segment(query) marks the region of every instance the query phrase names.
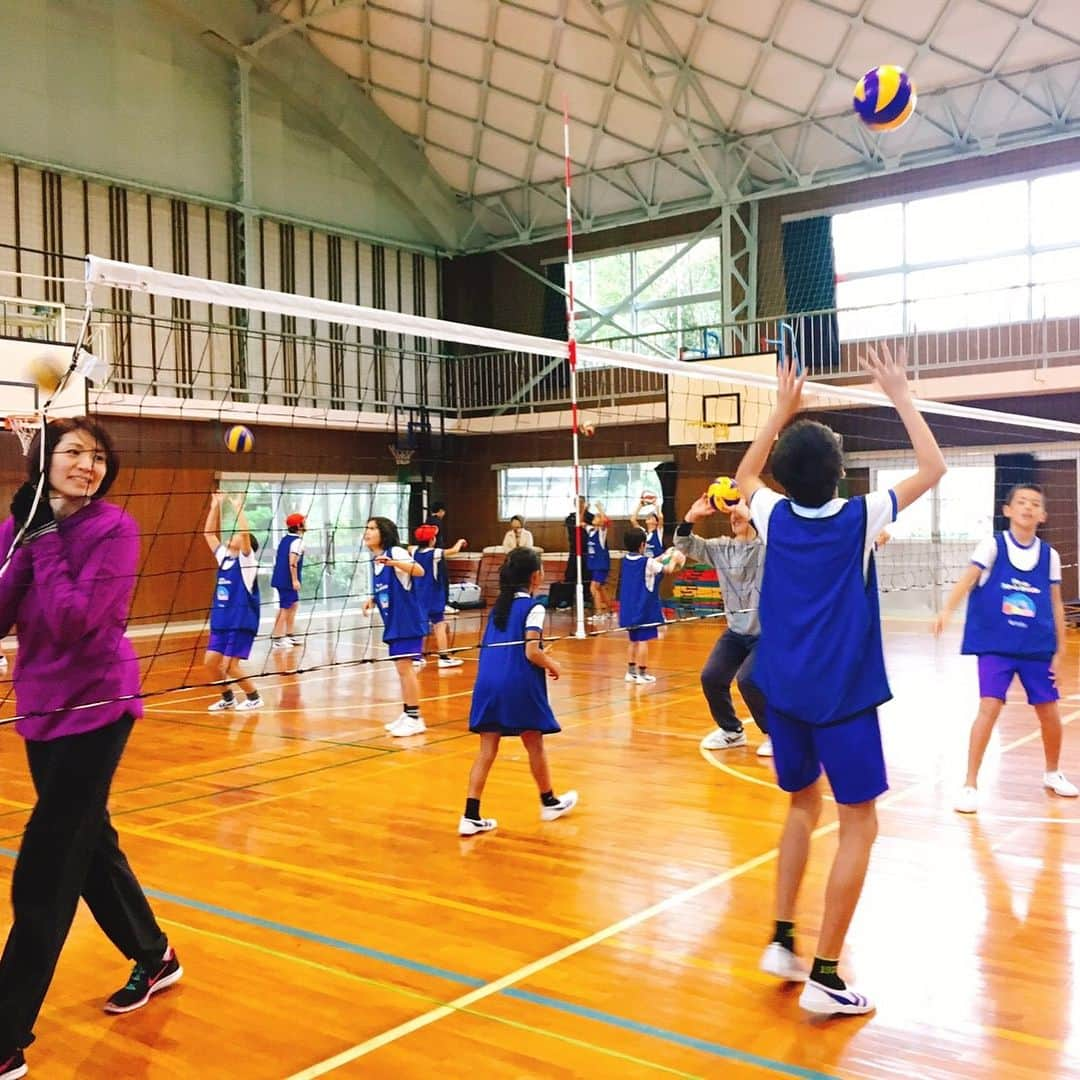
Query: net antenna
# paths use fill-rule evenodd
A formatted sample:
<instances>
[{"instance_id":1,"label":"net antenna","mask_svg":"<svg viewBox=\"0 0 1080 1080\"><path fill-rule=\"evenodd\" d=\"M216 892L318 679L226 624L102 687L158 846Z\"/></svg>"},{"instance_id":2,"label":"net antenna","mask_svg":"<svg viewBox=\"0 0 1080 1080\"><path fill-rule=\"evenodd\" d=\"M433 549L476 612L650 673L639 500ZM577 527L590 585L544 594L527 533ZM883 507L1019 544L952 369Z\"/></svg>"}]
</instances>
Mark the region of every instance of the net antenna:
<instances>
[{"instance_id":1,"label":"net antenna","mask_svg":"<svg viewBox=\"0 0 1080 1080\"><path fill-rule=\"evenodd\" d=\"M566 232L567 242L566 281L567 343L570 380L571 425L575 527L574 534L575 550L567 556L576 560L575 608L576 614L575 637L585 638L582 532L579 439L580 420L579 415L577 377L577 351L574 292L573 237L570 137L568 97L564 94L563 109L563 123Z\"/></svg>"}]
</instances>

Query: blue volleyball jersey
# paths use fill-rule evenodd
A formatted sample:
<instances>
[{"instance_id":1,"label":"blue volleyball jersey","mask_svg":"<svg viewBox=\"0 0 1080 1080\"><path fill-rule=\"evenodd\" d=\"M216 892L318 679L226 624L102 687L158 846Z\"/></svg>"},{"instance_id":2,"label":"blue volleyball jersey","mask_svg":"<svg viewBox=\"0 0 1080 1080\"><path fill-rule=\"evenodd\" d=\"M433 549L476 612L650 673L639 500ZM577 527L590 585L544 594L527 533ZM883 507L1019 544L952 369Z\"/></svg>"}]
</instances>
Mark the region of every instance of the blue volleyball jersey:
<instances>
[{"instance_id":1,"label":"blue volleyball jersey","mask_svg":"<svg viewBox=\"0 0 1080 1080\"><path fill-rule=\"evenodd\" d=\"M607 527L586 527L586 565L591 573L608 571L610 567L610 552L607 545Z\"/></svg>"},{"instance_id":2,"label":"blue volleyball jersey","mask_svg":"<svg viewBox=\"0 0 1080 1080\"><path fill-rule=\"evenodd\" d=\"M546 734L561 731L548 702L546 670L528 661L525 648L525 634L530 629L543 629L544 608L528 593L519 593L513 599L506 626L501 630L489 616L482 641L476 679L471 698L469 725L471 732L485 731L511 735L526 731L539 731Z\"/></svg>"},{"instance_id":3,"label":"blue volleyball jersey","mask_svg":"<svg viewBox=\"0 0 1080 1080\"><path fill-rule=\"evenodd\" d=\"M979 655L992 654L1029 659L1051 659L1058 647L1051 592L1051 547L1037 538L1040 549L1034 566L1028 570L1018 569L1010 558L1004 533L996 535L996 555L986 581L976 586L969 595L961 653Z\"/></svg>"},{"instance_id":4,"label":"blue volleyball jersey","mask_svg":"<svg viewBox=\"0 0 1080 1080\"><path fill-rule=\"evenodd\" d=\"M299 534L288 534L282 538L277 548L271 579L271 587L281 590L292 590L292 577L290 569L290 558L294 547L299 541L300 549L296 570L298 580L302 580L303 558L303 537Z\"/></svg>"},{"instance_id":5,"label":"blue volleyball jersey","mask_svg":"<svg viewBox=\"0 0 1080 1080\"><path fill-rule=\"evenodd\" d=\"M387 642L402 639L425 637L427 630L426 613L422 612L419 591L415 586L418 579L399 571L393 567L379 564L372 560L373 582L373 596L384 624L383 640ZM394 560L410 560L408 552L398 546L385 553Z\"/></svg>"},{"instance_id":6,"label":"blue volleyball jersey","mask_svg":"<svg viewBox=\"0 0 1080 1080\"><path fill-rule=\"evenodd\" d=\"M751 503L752 516L766 547L759 611L761 632L755 663L755 679L771 709L817 726L837 722L879 705L891 698L883 657L876 572L872 547L882 509L895 518L895 493L875 493L875 521L869 523L867 496L834 501L816 510L797 513L790 500L760 488Z\"/></svg>"},{"instance_id":7,"label":"blue volleyball jersey","mask_svg":"<svg viewBox=\"0 0 1080 1080\"><path fill-rule=\"evenodd\" d=\"M228 631L241 630L254 633L259 629L260 599L257 577L257 559L253 554L236 556L230 553L225 545L220 545L215 554L218 566L213 604L210 615L210 628L214 631Z\"/></svg>"},{"instance_id":8,"label":"blue volleyball jersey","mask_svg":"<svg viewBox=\"0 0 1080 1080\"><path fill-rule=\"evenodd\" d=\"M646 555L636 554L626 554L622 560L619 578L619 627L634 627L654 625L663 623L662 605L659 593L659 585L662 575L662 568Z\"/></svg>"},{"instance_id":9,"label":"blue volleyball jersey","mask_svg":"<svg viewBox=\"0 0 1080 1080\"><path fill-rule=\"evenodd\" d=\"M646 534L646 555L658 558L664 553L662 533L658 529Z\"/></svg>"},{"instance_id":10,"label":"blue volleyball jersey","mask_svg":"<svg viewBox=\"0 0 1080 1080\"><path fill-rule=\"evenodd\" d=\"M446 599L442 584L443 562L443 552L436 548L418 548L413 554L413 558L424 571L424 576L416 581L415 585L422 612L426 615L441 614L444 610Z\"/></svg>"}]
</instances>

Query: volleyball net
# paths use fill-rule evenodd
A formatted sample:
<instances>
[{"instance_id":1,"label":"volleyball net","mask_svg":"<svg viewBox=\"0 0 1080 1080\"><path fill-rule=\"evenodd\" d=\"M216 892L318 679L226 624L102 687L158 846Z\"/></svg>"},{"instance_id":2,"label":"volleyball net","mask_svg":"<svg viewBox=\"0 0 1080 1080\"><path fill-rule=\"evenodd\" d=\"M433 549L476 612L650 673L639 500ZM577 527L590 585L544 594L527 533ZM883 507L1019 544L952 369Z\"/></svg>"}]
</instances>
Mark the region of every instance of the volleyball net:
<instances>
[{"instance_id":1,"label":"volleyball net","mask_svg":"<svg viewBox=\"0 0 1080 1080\"><path fill-rule=\"evenodd\" d=\"M846 471L840 494L857 494L889 486L915 467L910 447L895 411L875 387L855 374L857 352L873 346L918 348L909 336L853 341L841 374L816 369L793 328L696 362L580 342L571 373L568 342L201 278L91 256L88 261L85 348L99 363L75 379L75 403L104 422L115 439L124 465L111 495L138 521L144 542L131 626L144 658L149 694L207 684L201 661L216 569L202 535L212 491L237 495L260 549L261 628L248 669L257 677L385 659L380 620L362 609L371 592L371 556L362 539L369 517L394 521L404 545L440 502L447 506L442 546L468 543L447 561L450 650L472 661L497 589L503 542L520 524L543 551L551 636L616 635L617 615L582 620L574 600L593 616L616 604L624 535L634 520L650 533L662 514L661 551L672 547L674 526L716 475L730 475L774 404L776 359L786 355L811 368L803 399L807 414L828 424L842 437ZM891 525L876 558L887 612L929 616L968 561L973 546L998 526L1003 495L1016 482L1043 486L1049 519L1043 533L1061 552L1067 597L1076 590L1077 425L1044 395L1023 411L1031 373L996 370L993 377L922 381L916 400L940 440L951 469L938 488ZM271 581L274 556L293 514L305 517L303 580L294 649L270 647L278 604ZM664 622L707 619L724 613L723 580L706 564L691 561L661 584ZM589 585L591 532L577 533L576 489L585 497L582 522L605 520L611 565L606 593ZM249 453L230 453L224 436L236 424L249 428L255 445ZM719 513L694 529L703 537L729 535L728 519ZM584 546L580 576L573 555L579 534ZM227 504L222 536L238 526ZM21 469L13 439L8 470ZM957 404L952 397L979 398L977 406ZM349 296L348 279L335 290Z\"/></svg>"}]
</instances>

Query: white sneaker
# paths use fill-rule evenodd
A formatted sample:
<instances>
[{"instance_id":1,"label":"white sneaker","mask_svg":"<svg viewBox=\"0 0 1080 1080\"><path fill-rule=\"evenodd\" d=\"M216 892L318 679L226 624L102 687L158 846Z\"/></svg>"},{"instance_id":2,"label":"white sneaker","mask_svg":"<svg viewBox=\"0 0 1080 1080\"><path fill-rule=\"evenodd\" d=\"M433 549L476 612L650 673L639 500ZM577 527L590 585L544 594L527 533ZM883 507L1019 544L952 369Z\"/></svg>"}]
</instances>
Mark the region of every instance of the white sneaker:
<instances>
[{"instance_id":1,"label":"white sneaker","mask_svg":"<svg viewBox=\"0 0 1080 1080\"><path fill-rule=\"evenodd\" d=\"M552 821L569 812L577 804L579 797L577 792L572 790L565 793L554 806L542 806L540 813L541 819L545 821Z\"/></svg>"},{"instance_id":2,"label":"white sneaker","mask_svg":"<svg viewBox=\"0 0 1080 1080\"><path fill-rule=\"evenodd\" d=\"M812 980L808 980L800 996L799 1003L804 1010L820 1015L860 1015L874 1011L875 1006L868 998L850 988L843 990L834 990Z\"/></svg>"},{"instance_id":3,"label":"white sneaker","mask_svg":"<svg viewBox=\"0 0 1080 1080\"><path fill-rule=\"evenodd\" d=\"M413 658L412 664L415 669L420 669L426 666L427 662L426 658L423 657Z\"/></svg>"},{"instance_id":4,"label":"white sneaker","mask_svg":"<svg viewBox=\"0 0 1080 1080\"><path fill-rule=\"evenodd\" d=\"M236 705L235 699L229 700L222 698L208 706L207 712L217 712L235 709Z\"/></svg>"},{"instance_id":5,"label":"white sneaker","mask_svg":"<svg viewBox=\"0 0 1080 1080\"><path fill-rule=\"evenodd\" d=\"M394 737L408 737L423 733L427 730L426 725L422 718L405 715L396 722L393 726L388 729L389 734Z\"/></svg>"},{"instance_id":6,"label":"white sneaker","mask_svg":"<svg viewBox=\"0 0 1080 1080\"><path fill-rule=\"evenodd\" d=\"M1080 795L1080 790L1059 771L1043 773L1043 785L1060 797L1073 798Z\"/></svg>"},{"instance_id":7,"label":"white sneaker","mask_svg":"<svg viewBox=\"0 0 1080 1080\"><path fill-rule=\"evenodd\" d=\"M646 685L655 683L657 681L656 676L648 673L643 673L639 672L636 677L639 684Z\"/></svg>"},{"instance_id":8,"label":"white sneaker","mask_svg":"<svg viewBox=\"0 0 1080 1080\"><path fill-rule=\"evenodd\" d=\"M249 697L236 704L236 711L250 711L259 709L264 706L264 702L261 697L253 699Z\"/></svg>"},{"instance_id":9,"label":"white sneaker","mask_svg":"<svg viewBox=\"0 0 1080 1080\"><path fill-rule=\"evenodd\" d=\"M759 757L773 757L773 750L771 738L767 735L763 742L758 747L755 754Z\"/></svg>"},{"instance_id":10,"label":"white sneaker","mask_svg":"<svg viewBox=\"0 0 1080 1080\"><path fill-rule=\"evenodd\" d=\"M393 720L384 724L384 729L388 731L400 725L405 720L410 719L409 714L402 712Z\"/></svg>"},{"instance_id":11,"label":"white sneaker","mask_svg":"<svg viewBox=\"0 0 1080 1080\"><path fill-rule=\"evenodd\" d=\"M292 643L288 637L283 637L272 640L272 650L286 650L293 647Z\"/></svg>"},{"instance_id":12,"label":"white sneaker","mask_svg":"<svg viewBox=\"0 0 1080 1080\"><path fill-rule=\"evenodd\" d=\"M444 606L444 614L448 615L457 613L457 608L449 604Z\"/></svg>"},{"instance_id":13,"label":"white sneaker","mask_svg":"<svg viewBox=\"0 0 1080 1080\"><path fill-rule=\"evenodd\" d=\"M807 982L809 971L803 962L790 950L778 942L774 941L768 945L762 956L759 965L760 970L786 982Z\"/></svg>"},{"instance_id":14,"label":"white sneaker","mask_svg":"<svg viewBox=\"0 0 1080 1080\"><path fill-rule=\"evenodd\" d=\"M956 812L967 814L973 814L977 812L978 806L978 796L977 789L973 787L965 786L958 791L954 799L953 807Z\"/></svg>"},{"instance_id":15,"label":"white sneaker","mask_svg":"<svg viewBox=\"0 0 1080 1080\"><path fill-rule=\"evenodd\" d=\"M456 668L464 665L464 661L457 657L440 657L438 660L438 667L441 669Z\"/></svg>"},{"instance_id":16,"label":"white sneaker","mask_svg":"<svg viewBox=\"0 0 1080 1080\"><path fill-rule=\"evenodd\" d=\"M713 750L720 750L747 745L745 731L735 732L729 732L723 729L717 729L704 738L701 745L704 749Z\"/></svg>"},{"instance_id":17,"label":"white sneaker","mask_svg":"<svg viewBox=\"0 0 1080 1080\"><path fill-rule=\"evenodd\" d=\"M0 654L0 672L4 672L8 670L9 663L5 655Z\"/></svg>"},{"instance_id":18,"label":"white sneaker","mask_svg":"<svg viewBox=\"0 0 1080 1080\"><path fill-rule=\"evenodd\" d=\"M624 682L628 683L635 684L639 683L639 678L636 672L627 672L624 678Z\"/></svg>"},{"instance_id":19,"label":"white sneaker","mask_svg":"<svg viewBox=\"0 0 1080 1080\"><path fill-rule=\"evenodd\" d=\"M289 642L290 646L295 648L298 647L302 647L303 643L302 639L298 638L294 636L290 636L285 639Z\"/></svg>"},{"instance_id":20,"label":"white sneaker","mask_svg":"<svg viewBox=\"0 0 1080 1080\"><path fill-rule=\"evenodd\" d=\"M458 830L460 836L471 836L494 830L497 826L497 820L488 818L477 819L471 819L464 816L460 818Z\"/></svg>"}]
</instances>

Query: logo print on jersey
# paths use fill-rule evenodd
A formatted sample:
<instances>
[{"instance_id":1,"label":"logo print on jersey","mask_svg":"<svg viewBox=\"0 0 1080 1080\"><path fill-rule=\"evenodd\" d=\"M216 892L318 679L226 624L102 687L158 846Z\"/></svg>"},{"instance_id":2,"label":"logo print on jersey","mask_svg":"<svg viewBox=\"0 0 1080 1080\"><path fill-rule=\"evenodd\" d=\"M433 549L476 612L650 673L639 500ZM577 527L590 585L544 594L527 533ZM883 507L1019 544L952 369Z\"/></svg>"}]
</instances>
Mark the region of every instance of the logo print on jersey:
<instances>
[{"instance_id":1,"label":"logo print on jersey","mask_svg":"<svg viewBox=\"0 0 1080 1080\"><path fill-rule=\"evenodd\" d=\"M1002 604L1002 613L1008 616L1018 616L1026 618L1034 618L1036 614L1035 604L1029 597L1021 593L1013 592L1004 596Z\"/></svg>"}]
</instances>

